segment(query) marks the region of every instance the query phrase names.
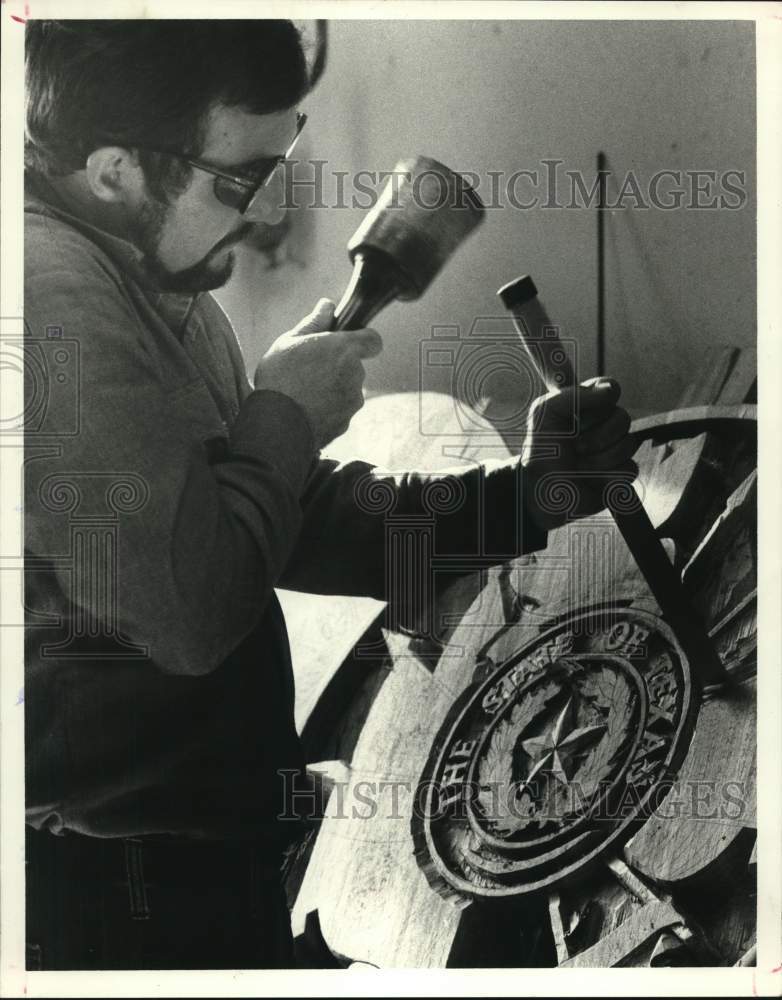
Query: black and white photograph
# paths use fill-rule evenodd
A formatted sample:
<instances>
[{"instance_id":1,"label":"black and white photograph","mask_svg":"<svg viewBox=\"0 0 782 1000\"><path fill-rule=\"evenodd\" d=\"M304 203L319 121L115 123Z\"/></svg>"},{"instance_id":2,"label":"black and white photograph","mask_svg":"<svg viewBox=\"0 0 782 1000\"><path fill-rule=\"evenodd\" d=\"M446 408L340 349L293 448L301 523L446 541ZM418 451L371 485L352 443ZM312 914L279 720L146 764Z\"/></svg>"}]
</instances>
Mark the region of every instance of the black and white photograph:
<instances>
[{"instance_id":1,"label":"black and white photograph","mask_svg":"<svg viewBox=\"0 0 782 1000\"><path fill-rule=\"evenodd\" d=\"M1 574L0 993L9 996L701 995L776 996L782 994L779 459L782 4L770 3L233 2L2 2Z\"/></svg>"}]
</instances>

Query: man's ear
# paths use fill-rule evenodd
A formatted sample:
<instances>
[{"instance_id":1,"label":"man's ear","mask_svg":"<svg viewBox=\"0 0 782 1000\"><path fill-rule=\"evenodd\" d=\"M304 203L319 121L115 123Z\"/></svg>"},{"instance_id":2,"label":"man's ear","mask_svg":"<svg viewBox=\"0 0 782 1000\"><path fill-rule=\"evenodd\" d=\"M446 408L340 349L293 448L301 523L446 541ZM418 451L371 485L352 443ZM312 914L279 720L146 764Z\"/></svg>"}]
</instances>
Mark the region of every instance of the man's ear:
<instances>
[{"instance_id":1,"label":"man's ear","mask_svg":"<svg viewBox=\"0 0 782 1000\"><path fill-rule=\"evenodd\" d=\"M134 196L143 182L142 170L137 161L136 156L127 149L120 147L101 147L90 154L86 162L86 178L92 193L100 200L107 203L123 203Z\"/></svg>"}]
</instances>

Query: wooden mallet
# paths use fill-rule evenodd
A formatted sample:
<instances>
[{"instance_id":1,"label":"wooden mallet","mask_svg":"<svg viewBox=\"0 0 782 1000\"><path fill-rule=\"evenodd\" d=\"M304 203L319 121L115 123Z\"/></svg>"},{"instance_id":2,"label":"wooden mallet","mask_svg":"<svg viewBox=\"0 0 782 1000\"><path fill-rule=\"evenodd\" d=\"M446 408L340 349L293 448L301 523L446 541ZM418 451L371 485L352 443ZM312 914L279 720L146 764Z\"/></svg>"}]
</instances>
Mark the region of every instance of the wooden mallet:
<instances>
[{"instance_id":1,"label":"wooden mallet","mask_svg":"<svg viewBox=\"0 0 782 1000\"><path fill-rule=\"evenodd\" d=\"M418 156L398 162L374 207L369 211L350 240L347 248L354 267L350 282L335 311L333 329L352 329L367 325L382 308L393 300L410 301L421 296L459 245L483 221L485 209L478 195L465 178L434 159Z\"/></svg>"}]
</instances>

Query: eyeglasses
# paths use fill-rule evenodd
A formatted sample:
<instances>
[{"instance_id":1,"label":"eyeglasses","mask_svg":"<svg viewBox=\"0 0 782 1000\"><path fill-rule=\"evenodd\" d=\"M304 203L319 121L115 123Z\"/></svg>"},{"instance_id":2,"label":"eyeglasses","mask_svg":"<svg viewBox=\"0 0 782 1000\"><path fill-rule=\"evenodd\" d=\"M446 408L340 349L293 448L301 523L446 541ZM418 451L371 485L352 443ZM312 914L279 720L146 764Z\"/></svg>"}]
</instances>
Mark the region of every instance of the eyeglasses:
<instances>
[{"instance_id":1,"label":"eyeglasses","mask_svg":"<svg viewBox=\"0 0 782 1000\"><path fill-rule=\"evenodd\" d=\"M251 209L260 191L268 185L279 165L291 157L307 119L307 114L299 112L296 119L296 131L291 143L285 153L257 161L258 165L253 171L253 178L230 173L213 165L177 152L143 146L134 147L181 160L196 168L214 176L214 194L218 201L244 215Z\"/></svg>"}]
</instances>

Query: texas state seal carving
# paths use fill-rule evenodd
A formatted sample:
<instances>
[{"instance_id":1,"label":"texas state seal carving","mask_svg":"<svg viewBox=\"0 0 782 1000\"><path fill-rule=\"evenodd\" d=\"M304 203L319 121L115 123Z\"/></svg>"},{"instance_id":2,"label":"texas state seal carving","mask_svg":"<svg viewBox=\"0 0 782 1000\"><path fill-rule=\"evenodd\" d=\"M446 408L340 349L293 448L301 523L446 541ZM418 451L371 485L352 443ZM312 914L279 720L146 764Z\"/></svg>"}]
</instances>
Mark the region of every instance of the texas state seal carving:
<instances>
[{"instance_id":1,"label":"texas state seal carving","mask_svg":"<svg viewBox=\"0 0 782 1000\"><path fill-rule=\"evenodd\" d=\"M557 621L457 700L437 737L419 785L412 823L417 858L434 885L469 896L503 896L552 888L627 839L667 789L690 743L698 701L686 659L663 619L647 611L630 604L584 609Z\"/></svg>"}]
</instances>

